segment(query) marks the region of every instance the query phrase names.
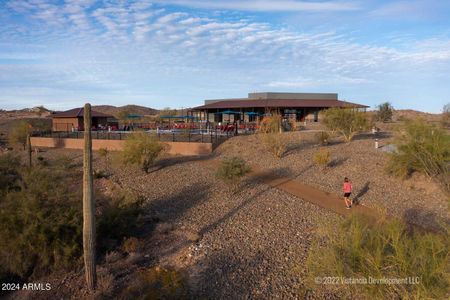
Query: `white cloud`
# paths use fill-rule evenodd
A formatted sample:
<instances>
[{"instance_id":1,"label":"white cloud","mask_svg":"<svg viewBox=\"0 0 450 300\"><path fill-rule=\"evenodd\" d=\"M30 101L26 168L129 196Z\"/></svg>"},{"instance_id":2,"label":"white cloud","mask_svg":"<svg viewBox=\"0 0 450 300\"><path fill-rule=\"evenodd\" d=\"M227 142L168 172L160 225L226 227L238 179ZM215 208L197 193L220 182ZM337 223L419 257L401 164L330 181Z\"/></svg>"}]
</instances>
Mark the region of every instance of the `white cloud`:
<instances>
[{"instance_id":1,"label":"white cloud","mask_svg":"<svg viewBox=\"0 0 450 300\"><path fill-rule=\"evenodd\" d=\"M89 89L99 89L103 92L131 90L153 85L155 89L173 82L177 85L187 85L190 89L195 83L198 90L207 85L210 89L224 89L221 84L228 86L300 89L334 86L353 86L372 83L390 74L405 72L418 73L422 70L443 65L442 69L450 63L450 41L446 35L422 40L412 37L402 41L401 47L389 46L377 46L362 42L355 42L351 34L326 30L296 31L266 22L256 22L250 17L246 18L221 12L216 18L212 14L170 11L148 2L106 2L99 6L90 1L81 2L72 1L60 6L51 5L42 1L31 7L25 2L12 1L11 5L17 13L23 14L28 23L8 24L0 29L0 40L8 41L20 57L36 57L38 65L20 62L20 66L0 62L1 75L0 90L10 82L29 82L40 87L65 86L70 91L76 87ZM9 56L12 51L1 51L0 58Z\"/></svg>"},{"instance_id":2,"label":"white cloud","mask_svg":"<svg viewBox=\"0 0 450 300\"><path fill-rule=\"evenodd\" d=\"M358 10L359 6L355 2L345 1L322 1L318 2L308 1L282 0L275 1L271 0L249 0L245 1L235 0L214 0L216 1L208 0L156 0L155 2L174 5L206 9L220 9L231 10L254 11L316 11L349 11Z\"/></svg>"}]
</instances>

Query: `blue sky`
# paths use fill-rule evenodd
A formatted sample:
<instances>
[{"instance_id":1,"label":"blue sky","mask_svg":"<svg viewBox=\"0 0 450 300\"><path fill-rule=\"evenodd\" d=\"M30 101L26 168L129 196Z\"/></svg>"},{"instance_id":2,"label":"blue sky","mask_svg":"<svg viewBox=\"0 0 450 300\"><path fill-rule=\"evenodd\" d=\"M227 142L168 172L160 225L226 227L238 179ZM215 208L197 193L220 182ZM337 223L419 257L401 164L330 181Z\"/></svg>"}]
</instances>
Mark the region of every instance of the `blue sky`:
<instances>
[{"instance_id":1,"label":"blue sky","mask_svg":"<svg viewBox=\"0 0 450 300\"><path fill-rule=\"evenodd\" d=\"M374 106L388 100L398 109L409 108L438 113L450 98L450 1L426 0L396 1L357 1L237 0L173 0L139 1L78 0L56 1L32 0L1 0L0 5L0 108L11 109L42 105L54 109L68 109L85 103L118 105L135 104L158 108L167 107L188 107L202 104L203 99L234 97L245 97L248 92L261 91L315 92L338 92L341 99Z\"/></svg>"}]
</instances>

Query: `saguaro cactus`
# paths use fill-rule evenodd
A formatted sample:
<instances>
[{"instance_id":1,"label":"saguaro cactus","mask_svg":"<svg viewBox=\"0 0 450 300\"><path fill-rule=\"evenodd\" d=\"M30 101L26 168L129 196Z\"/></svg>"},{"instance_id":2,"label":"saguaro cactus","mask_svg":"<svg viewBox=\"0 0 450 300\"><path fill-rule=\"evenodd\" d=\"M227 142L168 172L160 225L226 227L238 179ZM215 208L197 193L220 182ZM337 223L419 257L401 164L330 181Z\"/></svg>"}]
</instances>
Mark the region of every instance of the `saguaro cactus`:
<instances>
[{"instance_id":1,"label":"saguaro cactus","mask_svg":"<svg viewBox=\"0 0 450 300\"><path fill-rule=\"evenodd\" d=\"M26 149L28 157L28 164L31 169L32 165L32 154L31 141L30 134L27 135L26 145Z\"/></svg>"},{"instance_id":2,"label":"saguaro cactus","mask_svg":"<svg viewBox=\"0 0 450 300\"><path fill-rule=\"evenodd\" d=\"M88 289L95 289L96 281L95 249L95 207L93 193L92 162L92 149L91 126L91 107L88 102L84 107L84 150L83 173L83 245L85 269L85 273Z\"/></svg>"}]
</instances>

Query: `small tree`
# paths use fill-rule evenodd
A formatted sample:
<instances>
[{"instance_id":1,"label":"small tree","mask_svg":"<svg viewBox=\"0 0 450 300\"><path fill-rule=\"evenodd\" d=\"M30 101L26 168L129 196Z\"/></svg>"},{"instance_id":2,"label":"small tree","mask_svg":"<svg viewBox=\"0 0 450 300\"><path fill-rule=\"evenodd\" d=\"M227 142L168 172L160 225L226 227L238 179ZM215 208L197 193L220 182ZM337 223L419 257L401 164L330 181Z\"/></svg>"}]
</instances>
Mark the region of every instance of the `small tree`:
<instances>
[{"instance_id":1,"label":"small tree","mask_svg":"<svg viewBox=\"0 0 450 300\"><path fill-rule=\"evenodd\" d=\"M393 109L392 105L388 102L386 102L381 104L377 107L378 109L376 113L376 120L378 121L387 122L392 120L393 113Z\"/></svg>"},{"instance_id":2,"label":"small tree","mask_svg":"<svg viewBox=\"0 0 450 300\"><path fill-rule=\"evenodd\" d=\"M28 122L24 121L19 121L12 126L9 133L9 139L12 144L19 144L23 146L24 151L27 143L27 136L32 133L32 129L30 124Z\"/></svg>"},{"instance_id":3,"label":"small tree","mask_svg":"<svg viewBox=\"0 0 450 300\"><path fill-rule=\"evenodd\" d=\"M330 130L338 132L342 134L346 142L350 142L356 134L362 131L367 130L368 126L368 121L365 114L353 109L331 108L324 111L324 123Z\"/></svg>"},{"instance_id":4,"label":"small tree","mask_svg":"<svg viewBox=\"0 0 450 300\"><path fill-rule=\"evenodd\" d=\"M122 153L123 157L123 161L128 164L135 164L140 165L145 172L148 173L156 158L160 155L164 148L162 144L158 141L156 137L148 134L144 132L137 132L129 135L125 142L124 149Z\"/></svg>"},{"instance_id":5,"label":"small tree","mask_svg":"<svg viewBox=\"0 0 450 300\"><path fill-rule=\"evenodd\" d=\"M263 140L266 145L267 146L269 151L277 158L281 159L286 151L286 150L288 143L288 141L287 136L282 133L268 133L263 135Z\"/></svg>"},{"instance_id":6,"label":"small tree","mask_svg":"<svg viewBox=\"0 0 450 300\"><path fill-rule=\"evenodd\" d=\"M414 172L419 172L437 180L443 186L444 190L450 192L450 135L443 130L435 126L427 124L420 119L415 121L408 121L402 129L397 134L395 142L397 149L394 153L390 154L390 159L387 166L388 172L399 177L405 177Z\"/></svg>"},{"instance_id":7,"label":"small tree","mask_svg":"<svg viewBox=\"0 0 450 300\"><path fill-rule=\"evenodd\" d=\"M270 116L265 116L261 122L259 132L262 133L266 134L273 133L277 133L281 132L281 122L282 118L280 114L273 114Z\"/></svg>"},{"instance_id":8,"label":"small tree","mask_svg":"<svg viewBox=\"0 0 450 300\"><path fill-rule=\"evenodd\" d=\"M444 127L449 128L450 126L450 103L444 105L442 113L442 123Z\"/></svg>"}]
</instances>

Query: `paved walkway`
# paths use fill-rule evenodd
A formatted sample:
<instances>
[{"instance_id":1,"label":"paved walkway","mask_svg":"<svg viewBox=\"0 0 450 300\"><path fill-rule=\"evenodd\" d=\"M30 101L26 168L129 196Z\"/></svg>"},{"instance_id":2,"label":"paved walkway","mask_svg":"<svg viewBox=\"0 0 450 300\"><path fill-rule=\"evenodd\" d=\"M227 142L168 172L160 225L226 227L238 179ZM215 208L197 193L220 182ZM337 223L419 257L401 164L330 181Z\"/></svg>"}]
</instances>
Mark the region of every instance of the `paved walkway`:
<instances>
[{"instance_id":1,"label":"paved walkway","mask_svg":"<svg viewBox=\"0 0 450 300\"><path fill-rule=\"evenodd\" d=\"M381 217L380 213L373 209L362 205L353 205L351 209L346 209L343 197L339 195L323 191L317 188L303 183L298 179L276 175L270 170L263 170L252 165L252 169L249 176L270 186L300 198L311 203L329 210L344 216L350 216L355 213L364 215L372 219L376 219ZM208 160L201 161L210 167L218 168L217 167L220 161L216 159L206 159Z\"/></svg>"},{"instance_id":2,"label":"paved walkway","mask_svg":"<svg viewBox=\"0 0 450 300\"><path fill-rule=\"evenodd\" d=\"M368 207L361 205L353 205L351 209L346 209L343 197L336 194L328 193L309 185L304 184L297 179L293 179L288 177L281 177L273 174L272 172L253 168L251 174L251 175L268 185L298 197L304 200L344 216L349 216L355 212L373 218L379 217L379 213Z\"/></svg>"}]
</instances>

